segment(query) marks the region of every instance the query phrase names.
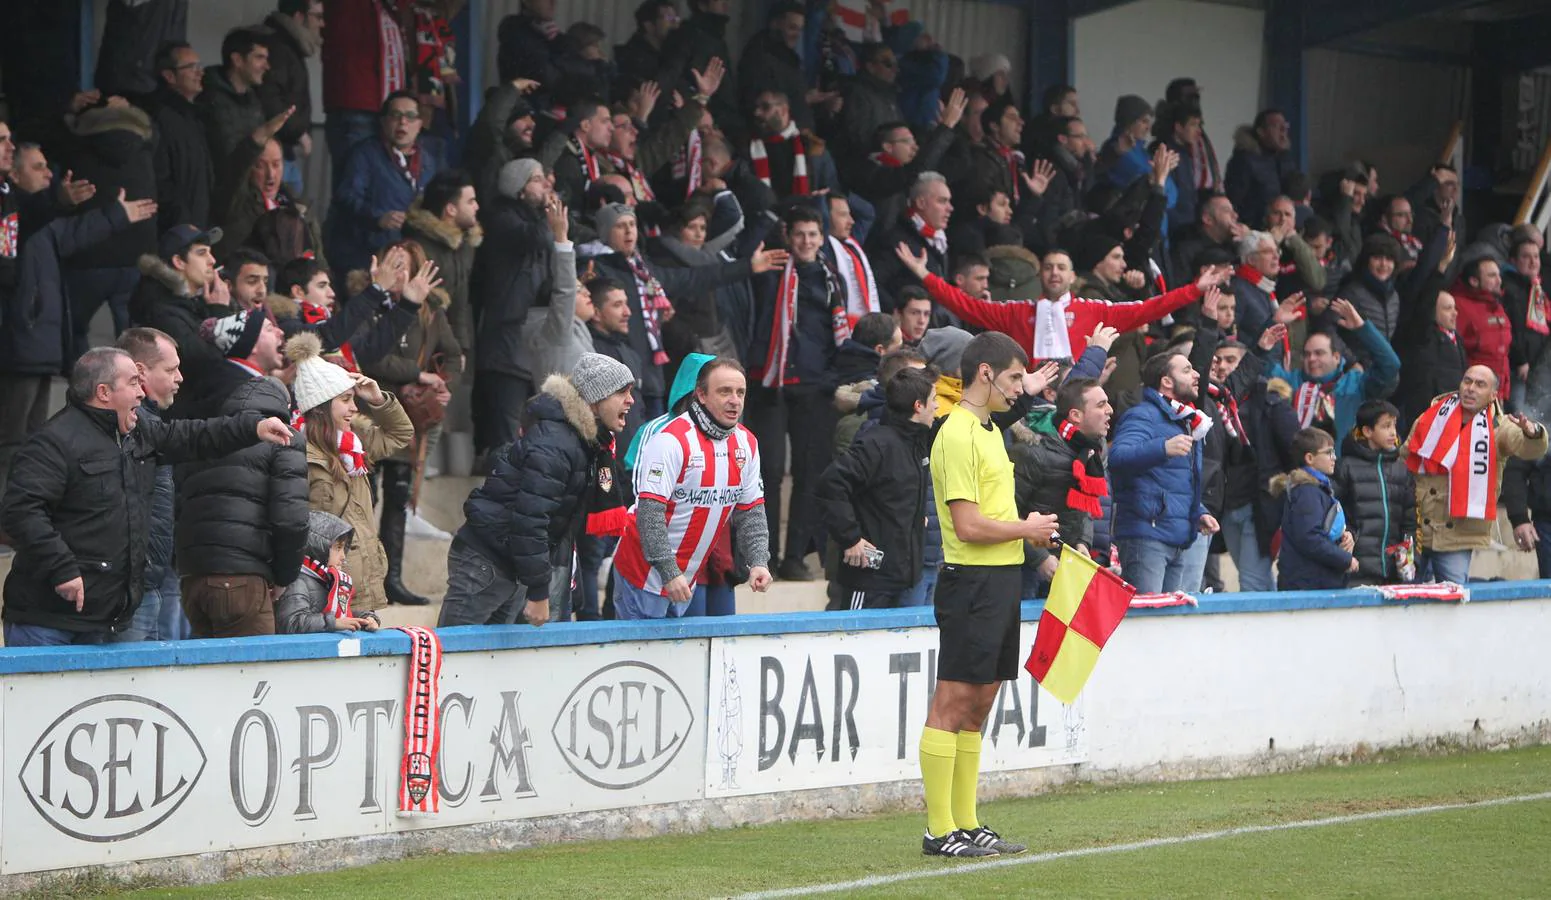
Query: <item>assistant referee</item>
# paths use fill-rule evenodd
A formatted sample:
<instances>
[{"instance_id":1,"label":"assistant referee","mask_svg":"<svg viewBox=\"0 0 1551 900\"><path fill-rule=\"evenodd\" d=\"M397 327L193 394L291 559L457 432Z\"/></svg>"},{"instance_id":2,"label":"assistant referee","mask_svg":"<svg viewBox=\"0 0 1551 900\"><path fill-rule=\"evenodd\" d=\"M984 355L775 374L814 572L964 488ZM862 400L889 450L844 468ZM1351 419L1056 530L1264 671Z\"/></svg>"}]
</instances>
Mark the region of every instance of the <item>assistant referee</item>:
<instances>
[{"instance_id":1,"label":"assistant referee","mask_svg":"<svg viewBox=\"0 0 1551 900\"><path fill-rule=\"evenodd\" d=\"M959 857L980 857L1023 852L1027 846L1006 841L978 821L976 810L982 727L1002 681L1015 680L1019 673L1020 608L1025 541L1048 547L1056 528L1056 516L1032 513L1020 521L1016 509L1014 471L1002 433L991 416L1009 410L1032 382L1045 382L1054 374L1052 366L1030 376L1027 355L1010 336L987 331L968 342L961 357L962 400L940 421L929 460L938 514L942 524L944 560L934 600L940 642L937 685L919 746L927 819L923 854Z\"/></svg>"}]
</instances>

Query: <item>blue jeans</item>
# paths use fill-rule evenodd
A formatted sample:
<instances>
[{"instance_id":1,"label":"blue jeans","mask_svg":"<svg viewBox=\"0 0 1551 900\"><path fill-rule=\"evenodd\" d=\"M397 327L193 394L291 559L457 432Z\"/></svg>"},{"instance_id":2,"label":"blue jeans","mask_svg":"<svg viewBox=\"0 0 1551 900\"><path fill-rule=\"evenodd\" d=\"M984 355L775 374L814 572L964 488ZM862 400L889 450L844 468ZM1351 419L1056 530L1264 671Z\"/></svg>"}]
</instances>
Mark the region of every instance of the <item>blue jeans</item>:
<instances>
[{"instance_id":1,"label":"blue jeans","mask_svg":"<svg viewBox=\"0 0 1551 900\"><path fill-rule=\"evenodd\" d=\"M1261 553L1254 523L1254 503L1227 512L1221 524L1224 539L1239 574L1239 590L1245 592L1268 592L1274 590L1271 559Z\"/></svg>"},{"instance_id":2,"label":"blue jeans","mask_svg":"<svg viewBox=\"0 0 1551 900\"><path fill-rule=\"evenodd\" d=\"M298 198L302 196L304 186L303 179L303 164L301 160L284 160L282 179L284 185L290 189L294 196Z\"/></svg>"},{"instance_id":3,"label":"blue jeans","mask_svg":"<svg viewBox=\"0 0 1551 900\"><path fill-rule=\"evenodd\" d=\"M1551 578L1551 523L1545 523L1537 521L1534 524L1539 537L1539 541L1536 546L1536 550L1539 569L1539 578Z\"/></svg>"},{"instance_id":4,"label":"blue jeans","mask_svg":"<svg viewBox=\"0 0 1551 900\"><path fill-rule=\"evenodd\" d=\"M1204 571L1207 561L1212 540L1211 536L1198 533L1195 540L1184 552L1180 585L1175 589L1196 595L1202 588Z\"/></svg>"},{"instance_id":5,"label":"blue jeans","mask_svg":"<svg viewBox=\"0 0 1551 900\"><path fill-rule=\"evenodd\" d=\"M126 643L142 641L174 641L187 639L191 634L191 628L182 607L179 577L169 568L157 582L147 581L141 602L134 615L128 628L110 636L109 643Z\"/></svg>"},{"instance_id":6,"label":"blue jeans","mask_svg":"<svg viewBox=\"0 0 1551 900\"><path fill-rule=\"evenodd\" d=\"M1447 581L1463 585L1469 582L1469 572L1473 551L1465 550L1440 552L1428 550L1424 558L1423 581L1442 582Z\"/></svg>"},{"instance_id":7,"label":"blue jeans","mask_svg":"<svg viewBox=\"0 0 1551 900\"><path fill-rule=\"evenodd\" d=\"M939 568L937 564L927 564L923 569L922 577L912 588L900 597L899 606L903 607L932 605L939 574Z\"/></svg>"},{"instance_id":8,"label":"blue jeans","mask_svg":"<svg viewBox=\"0 0 1551 900\"><path fill-rule=\"evenodd\" d=\"M523 617L527 593L527 587L510 579L487 558L472 547L455 540L448 550L448 585L437 624L438 628L463 625L507 625L526 621Z\"/></svg>"},{"instance_id":9,"label":"blue jeans","mask_svg":"<svg viewBox=\"0 0 1551 900\"><path fill-rule=\"evenodd\" d=\"M648 592L631 584L616 571L614 575L615 592L614 597L616 618L620 620L630 620L678 618L691 614L690 610L698 603L703 615L706 589L704 585L695 585L690 601L683 603L670 602L666 597Z\"/></svg>"},{"instance_id":10,"label":"blue jeans","mask_svg":"<svg viewBox=\"0 0 1551 900\"><path fill-rule=\"evenodd\" d=\"M1124 579L1135 587L1139 593L1161 593L1182 590L1190 547L1175 547L1156 540L1139 538L1117 539ZM1200 572L1198 568L1195 578L1199 582ZM1204 566L1204 555L1200 560Z\"/></svg>"},{"instance_id":11,"label":"blue jeans","mask_svg":"<svg viewBox=\"0 0 1551 900\"><path fill-rule=\"evenodd\" d=\"M581 537L578 548L578 566L577 587L572 599L572 607L576 621L595 621L601 618L599 600L599 574L603 561L614 553L618 538L586 536Z\"/></svg>"},{"instance_id":12,"label":"blue jeans","mask_svg":"<svg viewBox=\"0 0 1551 900\"><path fill-rule=\"evenodd\" d=\"M97 645L105 644L110 636L108 632L76 632L28 624L5 622L3 628L6 647Z\"/></svg>"}]
</instances>

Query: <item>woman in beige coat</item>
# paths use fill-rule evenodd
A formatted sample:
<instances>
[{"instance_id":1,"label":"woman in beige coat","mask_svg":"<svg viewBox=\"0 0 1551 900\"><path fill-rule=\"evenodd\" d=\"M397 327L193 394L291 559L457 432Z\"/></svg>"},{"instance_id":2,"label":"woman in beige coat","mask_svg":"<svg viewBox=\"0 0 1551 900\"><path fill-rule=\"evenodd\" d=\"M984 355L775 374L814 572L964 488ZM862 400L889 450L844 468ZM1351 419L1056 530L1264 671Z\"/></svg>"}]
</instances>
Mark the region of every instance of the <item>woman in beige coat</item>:
<instances>
[{"instance_id":1,"label":"woman in beige coat","mask_svg":"<svg viewBox=\"0 0 1551 900\"><path fill-rule=\"evenodd\" d=\"M286 343L286 356L297 366L293 386L298 408L304 412L310 507L337 515L353 528L354 534L347 565L356 583L355 609L368 612L387 606L384 584L388 564L379 537L368 476L371 464L386 458L408 445L414 436L413 425L394 395L384 392L370 377L348 371L321 358L321 346L317 336L303 332Z\"/></svg>"}]
</instances>

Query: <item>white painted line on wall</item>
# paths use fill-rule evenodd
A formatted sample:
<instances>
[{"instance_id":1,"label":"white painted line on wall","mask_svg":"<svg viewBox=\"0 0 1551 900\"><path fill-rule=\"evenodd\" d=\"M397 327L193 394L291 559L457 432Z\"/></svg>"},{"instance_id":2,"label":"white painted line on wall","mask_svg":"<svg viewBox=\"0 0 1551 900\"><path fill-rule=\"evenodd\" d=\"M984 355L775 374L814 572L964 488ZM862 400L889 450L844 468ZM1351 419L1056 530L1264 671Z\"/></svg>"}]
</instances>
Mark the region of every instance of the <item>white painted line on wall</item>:
<instances>
[{"instance_id":1,"label":"white painted line on wall","mask_svg":"<svg viewBox=\"0 0 1551 900\"><path fill-rule=\"evenodd\" d=\"M1403 818L1436 813L1551 800L1551 791L1479 801L1414 807L1273 824L1238 827L1179 836L1163 837L1123 844L1107 845L993 859L982 863L966 862L945 867L879 875L848 881L756 892L739 895L735 900L771 900L866 889L922 879L980 873L994 869L1173 846L1255 834L1317 828L1380 820Z\"/></svg>"}]
</instances>

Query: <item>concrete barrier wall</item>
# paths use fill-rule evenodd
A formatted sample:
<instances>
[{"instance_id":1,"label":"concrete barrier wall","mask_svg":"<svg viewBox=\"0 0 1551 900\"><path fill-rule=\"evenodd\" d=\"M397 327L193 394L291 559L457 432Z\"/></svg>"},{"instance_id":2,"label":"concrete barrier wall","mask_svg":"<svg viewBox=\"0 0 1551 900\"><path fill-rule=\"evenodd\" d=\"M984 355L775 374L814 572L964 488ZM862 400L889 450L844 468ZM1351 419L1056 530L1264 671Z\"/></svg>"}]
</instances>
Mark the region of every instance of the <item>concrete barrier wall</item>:
<instances>
[{"instance_id":1,"label":"concrete barrier wall","mask_svg":"<svg viewBox=\"0 0 1551 900\"><path fill-rule=\"evenodd\" d=\"M590 623L530 629L448 629L441 686L440 814L409 819L396 813L408 640L398 632L354 638L318 636L106 648L0 651L3 786L0 790L0 889L29 886L60 872L105 865L126 873L214 879L231 873L332 867L426 849L495 849L530 842L697 828L915 803L916 744L935 680L936 640L929 610L755 616L658 623ZM1371 593L1228 595L1205 598L1200 608L1135 612L1111 641L1086 692L1072 708L1057 702L1026 677L1004 686L988 723L984 768L1003 794L1069 778L1131 779L1248 771L1297 764L1353 749L1475 735L1513 739L1542 735L1551 716L1551 686L1540 650L1551 641L1551 582L1479 586L1470 605L1384 603ZM1025 603L1023 644L1031 644L1040 606Z\"/></svg>"}]
</instances>

